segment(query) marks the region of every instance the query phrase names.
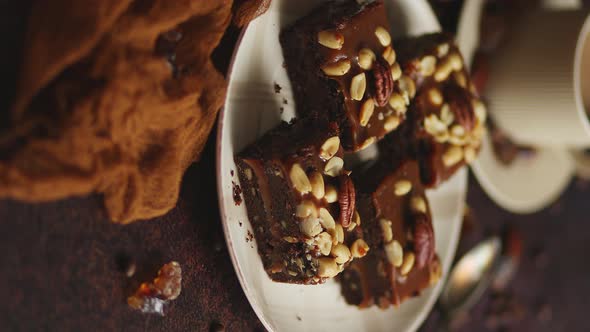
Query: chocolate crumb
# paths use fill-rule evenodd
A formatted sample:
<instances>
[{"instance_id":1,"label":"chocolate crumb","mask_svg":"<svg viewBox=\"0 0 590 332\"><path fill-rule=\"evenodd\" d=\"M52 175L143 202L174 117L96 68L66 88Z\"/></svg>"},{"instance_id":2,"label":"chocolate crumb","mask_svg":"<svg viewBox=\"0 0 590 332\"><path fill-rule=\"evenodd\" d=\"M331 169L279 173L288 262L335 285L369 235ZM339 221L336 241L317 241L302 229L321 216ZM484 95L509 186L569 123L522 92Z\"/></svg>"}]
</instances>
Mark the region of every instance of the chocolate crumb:
<instances>
[{"instance_id":1,"label":"chocolate crumb","mask_svg":"<svg viewBox=\"0 0 590 332\"><path fill-rule=\"evenodd\" d=\"M239 226L242 227L243 225L243 224L240 220L239 222Z\"/></svg>"},{"instance_id":2,"label":"chocolate crumb","mask_svg":"<svg viewBox=\"0 0 590 332\"><path fill-rule=\"evenodd\" d=\"M242 201L242 196L241 198L242 191L241 187L233 181L232 180L233 194L233 199L236 206L237 206L241 205Z\"/></svg>"},{"instance_id":3,"label":"chocolate crumb","mask_svg":"<svg viewBox=\"0 0 590 332\"><path fill-rule=\"evenodd\" d=\"M299 321L302 321L302 318L298 315L296 315L296 319Z\"/></svg>"},{"instance_id":4,"label":"chocolate crumb","mask_svg":"<svg viewBox=\"0 0 590 332\"><path fill-rule=\"evenodd\" d=\"M230 173L232 177L233 177L235 173L234 174L234 170L230 170Z\"/></svg>"},{"instance_id":5,"label":"chocolate crumb","mask_svg":"<svg viewBox=\"0 0 590 332\"><path fill-rule=\"evenodd\" d=\"M285 108L281 107L278 109L280 110L280 114L283 114L284 110L284 109Z\"/></svg>"},{"instance_id":6,"label":"chocolate crumb","mask_svg":"<svg viewBox=\"0 0 590 332\"><path fill-rule=\"evenodd\" d=\"M287 99L283 98L283 103L284 105L288 105L288 103Z\"/></svg>"},{"instance_id":7,"label":"chocolate crumb","mask_svg":"<svg viewBox=\"0 0 590 332\"><path fill-rule=\"evenodd\" d=\"M275 82L274 85L274 90L276 94L277 92L277 94L281 92L282 88L280 85Z\"/></svg>"},{"instance_id":8,"label":"chocolate crumb","mask_svg":"<svg viewBox=\"0 0 590 332\"><path fill-rule=\"evenodd\" d=\"M247 231L246 242L250 242L253 241L254 237L250 230Z\"/></svg>"}]
</instances>

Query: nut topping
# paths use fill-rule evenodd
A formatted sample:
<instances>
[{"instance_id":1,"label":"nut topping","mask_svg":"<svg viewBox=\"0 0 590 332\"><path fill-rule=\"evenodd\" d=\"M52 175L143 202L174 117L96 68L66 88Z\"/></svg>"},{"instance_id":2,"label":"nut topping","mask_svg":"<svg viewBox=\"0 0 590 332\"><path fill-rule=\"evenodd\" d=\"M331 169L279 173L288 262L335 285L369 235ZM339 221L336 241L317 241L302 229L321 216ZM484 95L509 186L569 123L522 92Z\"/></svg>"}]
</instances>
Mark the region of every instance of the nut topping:
<instances>
[{"instance_id":1,"label":"nut topping","mask_svg":"<svg viewBox=\"0 0 590 332\"><path fill-rule=\"evenodd\" d=\"M338 176L341 172L343 168L344 164L344 162L342 158L338 157L333 157L333 158L329 160L326 164L324 168L324 174L334 177Z\"/></svg>"},{"instance_id":2,"label":"nut topping","mask_svg":"<svg viewBox=\"0 0 590 332\"><path fill-rule=\"evenodd\" d=\"M436 57L435 57L431 55L427 55L420 60L420 71L422 75L426 76L430 76L435 72L437 60Z\"/></svg>"},{"instance_id":3,"label":"nut topping","mask_svg":"<svg viewBox=\"0 0 590 332\"><path fill-rule=\"evenodd\" d=\"M320 31L317 36L318 40L318 42L322 45L331 49L333 49L340 50L342 47L344 43L344 36L341 34L337 32L329 31Z\"/></svg>"},{"instance_id":4,"label":"nut topping","mask_svg":"<svg viewBox=\"0 0 590 332\"><path fill-rule=\"evenodd\" d=\"M436 70L434 74L434 77L437 82L441 82L447 80L447 79L453 70L453 66L450 61L448 57L443 59L439 62L439 65Z\"/></svg>"},{"instance_id":5,"label":"nut topping","mask_svg":"<svg viewBox=\"0 0 590 332\"><path fill-rule=\"evenodd\" d=\"M395 63L396 58L396 54L392 47L390 46L388 46L384 51L382 55L389 65L391 65L394 63Z\"/></svg>"},{"instance_id":6,"label":"nut topping","mask_svg":"<svg viewBox=\"0 0 590 332\"><path fill-rule=\"evenodd\" d=\"M332 158L338 151L340 147L340 140L338 136L334 136L332 137L327 139L323 144L320 149L320 157L325 160L328 160Z\"/></svg>"},{"instance_id":7,"label":"nut topping","mask_svg":"<svg viewBox=\"0 0 590 332\"><path fill-rule=\"evenodd\" d=\"M316 208L315 204L311 201L306 200L302 202L296 207L296 216L300 218L305 218L310 216Z\"/></svg>"},{"instance_id":8,"label":"nut topping","mask_svg":"<svg viewBox=\"0 0 590 332\"><path fill-rule=\"evenodd\" d=\"M340 176L339 178L340 190L339 188L338 200L340 208L340 222L343 227L348 227L352 221L353 216L355 209L356 195L354 185L350 177L346 176Z\"/></svg>"},{"instance_id":9,"label":"nut topping","mask_svg":"<svg viewBox=\"0 0 590 332\"><path fill-rule=\"evenodd\" d=\"M366 85L367 85L365 73L361 73L354 76L351 81L350 91L350 95L353 100L355 100L359 101L363 99L366 89Z\"/></svg>"},{"instance_id":10,"label":"nut topping","mask_svg":"<svg viewBox=\"0 0 590 332\"><path fill-rule=\"evenodd\" d=\"M381 218L379 221L380 227L382 232L382 236L385 243L392 241L393 237L392 227L392 223L390 220Z\"/></svg>"},{"instance_id":11,"label":"nut topping","mask_svg":"<svg viewBox=\"0 0 590 332\"><path fill-rule=\"evenodd\" d=\"M400 269L401 274L403 275L407 275L412 269L414 265L415 261L415 255L411 252L406 252L404 255L403 259L403 263Z\"/></svg>"},{"instance_id":12,"label":"nut topping","mask_svg":"<svg viewBox=\"0 0 590 332\"><path fill-rule=\"evenodd\" d=\"M429 223L425 214L418 214L416 217L413 236L414 238L414 247L416 254L416 264L418 268L422 268L432 261L434 259L435 251L435 240L432 225Z\"/></svg>"},{"instance_id":13,"label":"nut topping","mask_svg":"<svg viewBox=\"0 0 590 332\"><path fill-rule=\"evenodd\" d=\"M427 207L426 202L424 198L420 196L413 196L411 200L411 206L413 210L413 211L426 214L427 212Z\"/></svg>"},{"instance_id":14,"label":"nut topping","mask_svg":"<svg viewBox=\"0 0 590 332\"><path fill-rule=\"evenodd\" d=\"M459 86L465 89L467 86L467 80L465 75L464 72L460 71L457 71L453 73L453 76L455 80Z\"/></svg>"},{"instance_id":15,"label":"nut topping","mask_svg":"<svg viewBox=\"0 0 590 332\"><path fill-rule=\"evenodd\" d=\"M334 219L328 210L324 208L320 208L319 213L320 221L319 221L324 228L328 230L336 229L335 228L336 223Z\"/></svg>"},{"instance_id":16,"label":"nut topping","mask_svg":"<svg viewBox=\"0 0 590 332\"><path fill-rule=\"evenodd\" d=\"M402 71L400 65L397 63L395 63L391 65L391 72L392 78L395 82L396 81L402 76Z\"/></svg>"},{"instance_id":17,"label":"nut topping","mask_svg":"<svg viewBox=\"0 0 590 332\"><path fill-rule=\"evenodd\" d=\"M449 98L449 104L451 109L454 113L455 121L462 126L463 126L466 131L472 131L476 123L476 117L474 109L470 97L464 93L463 89L455 85L451 85L446 88L445 91Z\"/></svg>"},{"instance_id":18,"label":"nut topping","mask_svg":"<svg viewBox=\"0 0 590 332\"><path fill-rule=\"evenodd\" d=\"M376 141L376 137L369 137L360 145L357 151L360 151L365 149L371 145Z\"/></svg>"},{"instance_id":19,"label":"nut topping","mask_svg":"<svg viewBox=\"0 0 590 332\"><path fill-rule=\"evenodd\" d=\"M377 105L381 107L385 106L389 100L394 88L394 84L389 64L382 59L377 59L374 63L372 73L373 83L373 96Z\"/></svg>"},{"instance_id":20,"label":"nut topping","mask_svg":"<svg viewBox=\"0 0 590 332\"><path fill-rule=\"evenodd\" d=\"M329 255L332 249L332 238L330 234L326 232L322 232L316 236L315 241L322 255L327 256Z\"/></svg>"},{"instance_id":21,"label":"nut topping","mask_svg":"<svg viewBox=\"0 0 590 332\"><path fill-rule=\"evenodd\" d=\"M299 242L297 238L290 236L285 236L287 237L283 237L283 240L289 243L297 243Z\"/></svg>"},{"instance_id":22,"label":"nut topping","mask_svg":"<svg viewBox=\"0 0 590 332\"><path fill-rule=\"evenodd\" d=\"M318 269L318 276L322 277L331 278L337 275L338 273L338 267L336 262L333 258L323 257L318 259L319 266Z\"/></svg>"},{"instance_id":23,"label":"nut topping","mask_svg":"<svg viewBox=\"0 0 590 332\"><path fill-rule=\"evenodd\" d=\"M460 55L456 53L454 53L448 56L448 58L450 63L453 70L458 71L463 69L463 61Z\"/></svg>"},{"instance_id":24,"label":"nut topping","mask_svg":"<svg viewBox=\"0 0 590 332\"><path fill-rule=\"evenodd\" d=\"M248 181L251 181L253 177L253 174L251 169L250 168L246 168L244 171L244 173Z\"/></svg>"},{"instance_id":25,"label":"nut topping","mask_svg":"<svg viewBox=\"0 0 590 332\"><path fill-rule=\"evenodd\" d=\"M437 259L435 260L434 260L430 268L429 284L432 286L438 282L442 276L442 268L439 260Z\"/></svg>"},{"instance_id":26,"label":"nut topping","mask_svg":"<svg viewBox=\"0 0 590 332\"><path fill-rule=\"evenodd\" d=\"M382 46L386 47L390 45L391 43L391 37L388 31L383 27L379 26L380 27L377 27L375 31L375 35L378 39Z\"/></svg>"},{"instance_id":27,"label":"nut topping","mask_svg":"<svg viewBox=\"0 0 590 332\"><path fill-rule=\"evenodd\" d=\"M451 110L449 104L446 103L442 105L440 112L440 119L446 126L450 126L453 122L454 120L454 115Z\"/></svg>"},{"instance_id":28,"label":"nut topping","mask_svg":"<svg viewBox=\"0 0 590 332\"><path fill-rule=\"evenodd\" d=\"M395 267L399 267L402 265L403 261L403 250L400 243L396 240L392 240L394 241L388 243L384 245L384 250L386 254L386 256L389 262Z\"/></svg>"},{"instance_id":29,"label":"nut topping","mask_svg":"<svg viewBox=\"0 0 590 332\"><path fill-rule=\"evenodd\" d=\"M457 137L461 137L465 135L465 130L461 125L457 124L452 127L451 130L452 135L456 136Z\"/></svg>"},{"instance_id":30,"label":"nut topping","mask_svg":"<svg viewBox=\"0 0 590 332\"><path fill-rule=\"evenodd\" d=\"M401 180L397 182L396 182L394 186L394 192L396 196L403 196L407 194L411 191L412 187L412 183L408 180Z\"/></svg>"},{"instance_id":31,"label":"nut topping","mask_svg":"<svg viewBox=\"0 0 590 332\"><path fill-rule=\"evenodd\" d=\"M460 162L463 158L463 150L461 147L457 146L452 146L447 149L447 151L443 154L442 158L443 164L447 167L451 167L455 165Z\"/></svg>"},{"instance_id":32,"label":"nut topping","mask_svg":"<svg viewBox=\"0 0 590 332\"><path fill-rule=\"evenodd\" d=\"M361 258L365 256L369 250L370 249L367 243L362 239L357 239L351 246L350 250L353 257L356 258Z\"/></svg>"},{"instance_id":33,"label":"nut topping","mask_svg":"<svg viewBox=\"0 0 590 332\"><path fill-rule=\"evenodd\" d=\"M389 105L395 110L400 112L401 113L405 112L406 108L406 104L404 99L400 94L396 93L392 93L392 94L389 100Z\"/></svg>"},{"instance_id":34,"label":"nut topping","mask_svg":"<svg viewBox=\"0 0 590 332\"><path fill-rule=\"evenodd\" d=\"M361 225L361 219L359 214L357 210L355 210L353 216L353 223L358 224L356 225Z\"/></svg>"},{"instance_id":35,"label":"nut topping","mask_svg":"<svg viewBox=\"0 0 590 332\"><path fill-rule=\"evenodd\" d=\"M407 94L410 99L415 97L416 91L416 87L414 81L409 77L405 75L402 75L399 80L399 90Z\"/></svg>"},{"instance_id":36,"label":"nut topping","mask_svg":"<svg viewBox=\"0 0 590 332\"><path fill-rule=\"evenodd\" d=\"M389 132L395 129L399 126L400 122L400 118L398 116L394 115L389 115L385 120L384 125L384 129Z\"/></svg>"},{"instance_id":37,"label":"nut topping","mask_svg":"<svg viewBox=\"0 0 590 332\"><path fill-rule=\"evenodd\" d=\"M311 191L311 185L309 179L304 171L300 165L296 163L292 167L289 175L291 181L294 188L302 194L305 194Z\"/></svg>"},{"instance_id":38,"label":"nut topping","mask_svg":"<svg viewBox=\"0 0 590 332\"><path fill-rule=\"evenodd\" d=\"M445 123L443 123L434 113L427 116L424 120L424 127L427 132L432 135L435 136L447 131L448 129Z\"/></svg>"},{"instance_id":39,"label":"nut topping","mask_svg":"<svg viewBox=\"0 0 590 332\"><path fill-rule=\"evenodd\" d=\"M311 174L310 179L311 187L311 191L314 197L318 199L322 199L324 197L325 193L325 186L322 174L318 172L315 172Z\"/></svg>"},{"instance_id":40,"label":"nut topping","mask_svg":"<svg viewBox=\"0 0 590 332\"><path fill-rule=\"evenodd\" d=\"M464 156L465 160L467 163L471 163L475 160L477 155L476 150L472 147L469 146L464 148Z\"/></svg>"},{"instance_id":41,"label":"nut topping","mask_svg":"<svg viewBox=\"0 0 590 332\"><path fill-rule=\"evenodd\" d=\"M338 199L338 194L335 188L331 185L327 184L325 187L325 193L324 197L328 203L333 203L337 201Z\"/></svg>"},{"instance_id":42,"label":"nut topping","mask_svg":"<svg viewBox=\"0 0 590 332\"><path fill-rule=\"evenodd\" d=\"M331 76L342 76L346 74L350 69L351 68L351 64L350 60L346 59L344 59L335 63L331 63L323 66L322 70L326 75Z\"/></svg>"},{"instance_id":43,"label":"nut topping","mask_svg":"<svg viewBox=\"0 0 590 332\"><path fill-rule=\"evenodd\" d=\"M472 107L473 107L476 119L479 124L483 124L486 122L487 112L484 103L479 100L474 100L472 103Z\"/></svg>"},{"instance_id":44,"label":"nut topping","mask_svg":"<svg viewBox=\"0 0 590 332\"><path fill-rule=\"evenodd\" d=\"M429 101L434 105L441 105L443 102L444 101L442 93L438 89L434 88L431 88L428 92Z\"/></svg>"},{"instance_id":45,"label":"nut topping","mask_svg":"<svg viewBox=\"0 0 590 332\"><path fill-rule=\"evenodd\" d=\"M337 244L336 246L332 247L331 253L330 253L335 259L336 263L341 264L345 263L349 261L351 257L351 253L349 249L346 245L342 244Z\"/></svg>"},{"instance_id":46,"label":"nut topping","mask_svg":"<svg viewBox=\"0 0 590 332\"><path fill-rule=\"evenodd\" d=\"M364 127L365 126L367 125L374 111L375 105L373 99L367 99L362 105L360 110L359 117L359 121L360 125Z\"/></svg>"},{"instance_id":47,"label":"nut topping","mask_svg":"<svg viewBox=\"0 0 590 332\"><path fill-rule=\"evenodd\" d=\"M444 43L437 46L437 56L440 58L446 57L449 51L450 47L451 46L447 43Z\"/></svg>"},{"instance_id":48,"label":"nut topping","mask_svg":"<svg viewBox=\"0 0 590 332\"><path fill-rule=\"evenodd\" d=\"M370 49L366 48L364 48L359 51L358 59L359 67L360 67L365 70L370 70L374 61L375 61L376 57L375 53Z\"/></svg>"},{"instance_id":49,"label":"nut topping","mask_svg":"<svg viewBox=\"0 0 590 332\"><path fill-rule=\"evenodd\" d=\"M309 217L305 219L299 224L300 231L306 236L311 238L317 235L322 232L322 228L318 219L313 217Z\"/></svg>"}]
</instances>

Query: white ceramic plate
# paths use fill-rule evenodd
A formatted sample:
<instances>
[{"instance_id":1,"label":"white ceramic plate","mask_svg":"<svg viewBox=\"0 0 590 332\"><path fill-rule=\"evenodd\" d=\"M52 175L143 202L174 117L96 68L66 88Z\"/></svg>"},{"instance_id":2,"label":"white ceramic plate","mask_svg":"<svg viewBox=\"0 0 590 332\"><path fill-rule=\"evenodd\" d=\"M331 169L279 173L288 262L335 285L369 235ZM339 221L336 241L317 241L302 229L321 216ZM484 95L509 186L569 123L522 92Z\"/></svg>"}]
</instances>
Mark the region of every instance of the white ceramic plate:
<instances>
[{"instance_id":1,"label":"white ceramic plate","mask_svg":"<svg viewBox=\"0 0 590 332\"><path fill-rule=\"evenodd\" d=\"M413 331L417 329L437 299L442 283L424 292L422 296L408 301L398 309L380 310L376 308L361 311L356 307L347 305L340 293L340 286L334 280L318 286L304 286L275 283L270 280L264 270L254 241L247 241L248 233L252 233L244 205L236 206L232 196L232 182L239 183L233 158L235 154L282 120L289 120L294 114L294 104L288 79L283 64L283 57L278 38L280 28L306 13L318 4L321 0L289 1L275 0L267 13L250 24L243 34L229 73L229 88L224 110L220 114L217 147L217 171L219 200L223 225L230 254L241 285L254 310L267 329L273 331ZM443 186L436 190L427 193L431 203L436 237L436 250L441 259L444 273L448 270L454 256L459 234L466 191L467 177L465 168ZM438 31L440 27L426 0L396 0L387 2L394 31L398 34L415 34ZM283 88L277 95L274 90L275 81Z\"/></svg>"},{"instance_id":2,"label":"white ceramic plate","mask_svg":"<svg viewBox=\"0 0 590 332\"><path fill-rule=\"evenodd\" d=\"M569 182L574 172L575 166L567 149L550 147L537 147L533 157L520 156L509 166L504 165L498 161L494 154L489 135L485 135L479 157L471 166L474 173L480 184L489 196L500 206L513 213L532 213L542 209L558 198ZM479 44L479 30L481 14L485 1L481 0L465 1L459 20L457 36L457 43L465 59L466 63L470 65L474 54Z\"/></svg>"}]
</instances>

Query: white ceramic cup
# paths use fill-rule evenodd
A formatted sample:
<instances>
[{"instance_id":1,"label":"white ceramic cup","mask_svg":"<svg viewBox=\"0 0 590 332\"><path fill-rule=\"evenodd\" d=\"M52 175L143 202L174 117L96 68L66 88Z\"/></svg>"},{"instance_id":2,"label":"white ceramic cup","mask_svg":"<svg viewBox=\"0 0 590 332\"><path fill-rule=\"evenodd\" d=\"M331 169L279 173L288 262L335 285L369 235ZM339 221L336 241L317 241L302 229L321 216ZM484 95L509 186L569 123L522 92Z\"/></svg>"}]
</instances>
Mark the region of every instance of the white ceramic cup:
<instances>
[{"instance_id":1,"label":"white ceramic cup","mask_svg":"<svg viewBox=\"0 0 590 332\"><path fill-rule=\"evenodd\" d=\"M506 43L491 60L489 80L484 94L488 100L490 111L498 125L506 131L517 142L540 146L557 146L590 147L590 123L587 111L590 111L590 17L587 10L566 10L564 11L539 11L530 14L522 20L514 30Z\"/></svg>"}]
</instances>

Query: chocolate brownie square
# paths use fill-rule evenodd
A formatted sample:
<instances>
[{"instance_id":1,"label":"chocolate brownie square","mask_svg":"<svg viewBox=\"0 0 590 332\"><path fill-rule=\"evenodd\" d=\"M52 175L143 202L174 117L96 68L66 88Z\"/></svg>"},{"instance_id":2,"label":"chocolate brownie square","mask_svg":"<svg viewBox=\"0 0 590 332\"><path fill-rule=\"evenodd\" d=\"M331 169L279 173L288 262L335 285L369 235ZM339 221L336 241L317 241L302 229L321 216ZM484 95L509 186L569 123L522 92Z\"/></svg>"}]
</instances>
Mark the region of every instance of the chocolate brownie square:
<instances>
[{"instance_id":1,"label":"chocolate brownie square","mask_svg":"<svg viewBox=\"0 0 590 332\"><path fill-rule=\"evenodd\" d=\"M340 144L338 127L330 123L319 124L315 121L299 121L291 124L283 123L269 132L235 158L248 214L265 270L273 281L306 284L317 284L335 276L355 257L362 257L368 249L364 243L348 240L357 232L362 232L355 207L356 190L348 172L344 167L343 150Z\"/></svg>"},{"instance_id":2,"label":"chocolate brownie square","mask_svg":"<svg viewBox=\"0 0 590 332\"><path fill-rule=\"evenodd\" d=\"M399 134L390 135L381 145L383 153L389 153L393 150L399 150L400 142L409 136L414 140L406 147L413 157L419 160L422 170L422 180L429 187L435 187L452 176L460 168L476 158L485 131L486 109L470 79L458 49L449 35L441 33L435 33L396 41L399 61L405 74L412 78L418 90L408 113L408 118Z\"/></svg>"},{"instance_id":3,"label":"chocolate brownie square","mask_svg":"<svg viewBox=\"0 0 590 332\"><path fill-rule=\"evenodd\" d=\"M365 258L353 262L341 275L342 292L347 302L364 308L374 305L384 308L401 304L405 299L416 296L424 289L436 283L441 278L441 264L435 252L435 242L430 211L423 184L421 184L419 166L415 160L402 160L394 169L390 161L379 162L361 175L365 180L359 189L358 210L363 223L363 238L371 249Z\"/></svg>"},{"instance_id":4,"label":"chocolate brownie square","mask_svg":"<svg viewBox=\"0 0 590 332\"><path fill-rule=\"evenodd\" d=\"M280 37L287 70L292 83L298 114L303 117L310 117L326 119L337 122L341 128L342 146L348 151L355 151L363 149L397 128L405 118L407 108L415 93L414 83L409 77L402 75L401 67L396 61L396 52L392 45L388 22L383 1L376 1L363 5L350 1L331 1L321 6L282 31Z\"/></svg>"}]
</instances>

